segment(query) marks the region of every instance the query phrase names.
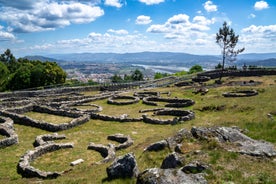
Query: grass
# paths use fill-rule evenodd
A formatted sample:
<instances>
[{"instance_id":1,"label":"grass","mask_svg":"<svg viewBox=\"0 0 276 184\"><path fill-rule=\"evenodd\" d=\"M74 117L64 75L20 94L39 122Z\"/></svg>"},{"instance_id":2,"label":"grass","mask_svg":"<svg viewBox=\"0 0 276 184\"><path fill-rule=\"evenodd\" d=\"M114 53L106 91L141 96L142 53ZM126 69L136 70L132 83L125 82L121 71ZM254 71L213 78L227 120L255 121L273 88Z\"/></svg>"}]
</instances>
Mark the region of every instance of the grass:
<instances>
[{"instance_id":1,"label":"grass","mask_svg":"<svg viewBox=\"0 0 276 184\"><path fill-rule=\"evenodd\" d=\"M153 125L140 122L123 123L115 122L108 122L97 120L92 120L80 126L67 130L59 132L59 134L65 134L67 138L57 142L70 142L74 143L74 148L61 150L46 154L34 161L32 165L42 170L49 171L73 170L54 180L43 180L35 178L22 178L16 171L16 167L20 157L28 150L34 149L32 145L36 136L43 134L50 133L39 129L15 124L15 130L19 137L19 144L8 147L0 150L0 183L36 183L40 182L47 183L135 183L135 179L121 179L109 181L105 180L107 176L106 169L111 163L96 165L95 163L103 159L99 153L91 150L87 150L87 146L91 142L105 145L112 142L107 140L107 136L112 134L119 133L131 136L134 141L134 145L126 149L116 152L116 157L130 152L134 153L138 164L139 170L142 171L147 168L154 167L160 167L163 160L170 151L166 150L159 152L143 152L144 148L152 143L168 137L176 133L179 129L184 128L189 129L193 126L236 126L248 130L247 135L255 139L260 139L271 142L276 146L276 122L267 117L268 113L276 111L276 89L275 76L267 76L263 77L237 78L225 78L224 81L253 80L263 82L258 86L223 86L216 88L209 87L209 92L203 96L199 94L196 95L192 93L194 89L185 87L178 88L173 86L161 88L153 89L154 91L165 92L171 91L171 97L188 98L195 100L196 104L182 109L190 109L194 111L196 118L190 121L175 125ZM268 159L261 159L235 153L224 151L215 141L201 142L186 139L182 147L185 157L186 163L196 160L206 163L210 166L207 177L208 183L223 183L230 182L239 183L276 183L276 162ZM138 111L144 109L158 108L155 106L150 106L146 105L141 102L131 105L115 105L107 104L107 99L91 102L103 107L102 114L113 115L129 114L130 117L139 117L143 114ZM223 91L242 90L253 89L259 90L259 95L251 97L235 98L226 98L222 96ZM24 114L33 118L56 123L63 123L71 120L66 117L58 116L40 113L28 112L30 113ZM74 167L69 165L69 163L80 158L84 159L84 162ZM84 95L92 95L97 94L97 92L85 92ZM224 106L223 110L212 110L212 108ZM200 111L204 106L211 109L206 111ZM133 91L121 94L133 95ZM211 85L215 82L210 80L209 84ZM195 153L196 150L202 150L198 153Z\"/></svg>"},{"instance_id":2,"label":"grass","mask_svg":"<svg viewBox=\"0 0 276 184\"><path fill-rule=\"evenodd\" d=\"M51 123L60 124L64 123L68 123L73 120L73 118L61 116L51 114L35 112L31 111L32 112L28 112L23 115L25 115L33 119L40 121L45 121Z\"/></svg>"}]
</instances>

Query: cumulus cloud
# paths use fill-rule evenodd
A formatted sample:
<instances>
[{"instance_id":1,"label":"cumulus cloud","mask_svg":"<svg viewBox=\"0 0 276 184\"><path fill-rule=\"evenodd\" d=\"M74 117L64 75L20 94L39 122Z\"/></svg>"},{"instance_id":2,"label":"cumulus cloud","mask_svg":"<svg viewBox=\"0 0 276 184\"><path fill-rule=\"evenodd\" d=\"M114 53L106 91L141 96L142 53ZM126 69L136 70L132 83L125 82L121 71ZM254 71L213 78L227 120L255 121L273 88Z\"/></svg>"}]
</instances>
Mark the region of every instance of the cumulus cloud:
<instances>
[{"instance_id":1,"label":"cumulus cloud","mask_svg":"<svg viewBox=\"0 0 276 184\"><path fill-rule=\"evenodd\" d=\"M13 34L8 32L4 30L3 31L4 27L0 25L0 42L3 41L15 40L16 39L14 35Z\"/></svg>"},{"instance_id":2,"label":"cumulus cloud","mask_svg":"<svg viewBox=\"0 0 276 184\"><path fill-rule=\"evenodd\" d=\"M208 12L214 12L218 10L217 7L218 6L212 3L214 2L210 1L206 1L204 4L204 9Z\"/></svg>"},{"instance_id":3,"label":"cumulus cloud","mask_svg":"<svg viewBox=\"0 0 276 184\"><path fill-rule=\"evenodd\" d=\"M161 3L165 1L166 0L139 0L139 2L144 3L147 5L152 5Z\"/></svg>"},{"instance_id":4,"label":"cumulus cloud","mask_svg":"<svg viewBox=\"0 0 276 184\"><path fill-rule=\"evenodd\" d=\"M150 24L152 21L150 16L141 15L137 17L136 20L136 24L143 25Z\"/></svg>"},{"instance_id":5,"label":"cumulus cloud","mask_svg":"<svg viewBox=\"0 0 276 184\"><path fill-rule=\"evenodd\" d=\"M77 24L88 23L96 20L96 19L104 14L104 11L100 7L89 4L82 3L80 2L70 1L66 3L64 2L58 2L52 1L48 2L39 0L34 2L26 0L20 0L19 2L25 1L26 5L21 7L20 4L13 1L14 3L1 3L5 5L2 9L0 20L7 22L11 30L15 32L36 32L41 31L54 30L58 28L67 26L71 24Z\"/></svg>"},{"instance_id":6,"label":"cumulus cloud","mask_svg":"<svg viewBox=\"0 0 276 184\"><path fill-rule=\"evenodd\" d=\"M254 51L256 50L260 51L265 48L264 52L270 52L269 50L270 48L272 52L275 47L276 49L276 25L261 26L251 25L251 26L244 28L241 30L240 41L245 44L246 48L246 50L250 50L250 49Z\"/></svg>"},{"instance_id":7,"label":"cumulus cloud","mask_svg":"<svg viewBox=\"0 0 276 184\"><path fill-rule=\"evenodd\" d=\"M257 1L254 6L254 9L257 10L261 10L269 8L269 4L265 1Z\"/></svg>"},{"instance_id":8,"label":"cumulus cloud","mask_svg":"<svg viewBox=\"0 0 276 184\"><path fill-rule=\"evenodd\" d=\"M121 8L123 5L120 0L105 0L104 3L105 5L109 6L113 6L119 8Z\"/></svg>"},{"instance_id":9,"label":"cumulus cloud","mask_svg":"<svg viewBox=\"0 0 276 184\"><path fill-rule=\"evenodd\" d=\"M128 34L128 31L123 29L118 30L110 29L106 32L114 33L120 35L124 35Z\"/></svg>"},{"instance_id":10,"label":"cumulus cloud","mask_svg":"<svg viewBox=\"0 0 276 184\"><path fill-rule=\"evenodd\" d=\"M190 18L188 15L184 14L177 14L179 15L175 15L170 18L163 24L151 25L147 30L147 32L156 33L167 33L164 38L168 38L170 39L182 37L192 35L199 35L199 32L203 32L208 30L211 28L208 26L215 23L215 19L207 19L206 17L202 16L195 16L190 22Z\"/></svg>"},{"instance_id":11,"label":"cumulus cloud","mask_svg":"<svg viewBox=\"0 0 276 184\"><path fill-rule=\"evenodd\" d=\"M11 33L3 31L0 30L0 41L4 41L15 40L15 36Z\"/></svg>"}]
</instances>

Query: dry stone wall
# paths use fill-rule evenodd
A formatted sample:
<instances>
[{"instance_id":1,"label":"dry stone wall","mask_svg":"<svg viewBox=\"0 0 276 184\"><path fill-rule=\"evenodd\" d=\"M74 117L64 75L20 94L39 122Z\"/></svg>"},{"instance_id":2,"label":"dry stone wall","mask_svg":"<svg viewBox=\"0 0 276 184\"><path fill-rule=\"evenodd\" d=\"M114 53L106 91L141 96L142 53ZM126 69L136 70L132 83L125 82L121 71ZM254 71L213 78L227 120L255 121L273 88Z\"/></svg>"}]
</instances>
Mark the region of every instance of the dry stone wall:
<instances>
[{"instance_id":1,"label":"dry stone wall","mask_svg":"<svg viewBox=\"0 0 276 184\"><path fill-rule=\"evenodd\" d=\"M0 148L4 148L18 143L18 136L15 131L13 125L13 120L9 118L1 117L0 118L0 134L6 137L7 138L3 138L5 139L0 140Z\"/></svg>"},{"instance_id":2,"label":"dry stone wall","mask_svg":"<svg viewBox=\"0 0 276 184\"><path fill-rule=\"evenodd\" d=\"M80 114L73 112L52 109L52 108L30 105L28 106L22 107L14 109L10 109L2 110L0 111L0 115L4 116L9 117L14 120L15 123L38 128L49 131L54 132L69 129L87 122L90 120L90 116L87 114ZM52 114L74 118L73 120L72 120L68 123L56 124L43 121L36 120L21 114L31 111Z\"/></svg>"},{"instance_id":3,"label":"dry stone wall","mask_svg":"<svg viewBox=\"0 0 276 184\"><path fill-rule=\"evenodd\" d=\"M17 166L17 172L23 176L24 177L28 178L32 177L45 178L43 179L51 178L55 178L59 176L65 172L47 172L39 170L32 166L31 167L31 162L32 162L37 158L47 153L55 151L62 149L73 148L73 144L72 143L62 144L58 144L52 143L54 144L48 144L37 147L33 150L31 150L27 151L23 156L22 155Z\"/></svg>"}]
</instances>

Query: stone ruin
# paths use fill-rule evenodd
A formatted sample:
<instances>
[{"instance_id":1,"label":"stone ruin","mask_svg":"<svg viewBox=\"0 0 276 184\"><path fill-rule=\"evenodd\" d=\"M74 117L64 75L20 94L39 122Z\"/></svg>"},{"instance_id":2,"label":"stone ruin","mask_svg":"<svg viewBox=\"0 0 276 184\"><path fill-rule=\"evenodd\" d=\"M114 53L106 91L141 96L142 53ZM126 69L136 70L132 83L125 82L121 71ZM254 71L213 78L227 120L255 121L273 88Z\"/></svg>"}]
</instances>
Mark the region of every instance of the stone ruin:
<instances>
[{"instance_id":1,"label":"stone ruin","mask_svg":"<svg viewBox=\"0 0 276 184\"><path fill-rule=\"evenodd\" d=\"M125 96L120 95L116 96L113 96L109 98L107 102L108 104L121 105L126 105L138 103L140 101L139 97L129 96ZM124 101L116 101L118 100L126 100Z\"/></svg>"},{"instance_id":2,"label":"stone ruin","mask_svg":"<svg viewBox=\"0 0 276 184\"><path fill-rule=\"evenodd\" d=\"M0 148L4 148L10 146L14 144L18 144L18 136L15 132L13 125L13 120L9 118L4 117L0 117L0 134L6 137L7 138L0 140Z\"/></svg>"},{"instance_id":3,"label":"stone ruin","mask_svg":"<svg viewBox=\"0 0 276 184\"><path fill-rule=\"evenodd\" d=\"M247 97L254 96L258 95L258 92L255 90L241 90L237 91L223 93L224 98L225 97Z\"/></svg>"},{"instance_id":4,"label":"stone ruin","mask_svg":"<svg viewBox=\"0 0 276 184\"><path fill-rule=\"evenodd\" d=\"M163 120L148 116L149 115L144 114L143 116L143 120L145 123L156 124L169 124L174 125L182 122L187 121L194 119L195 116L193 111L187 110L183 110L167 109L163 109L165 110L161 110L155 111L153 116L156 115L161 116L165 115L176 116L175 118L171 119Z\"/></svg>"},{"instance_id":5,"label":"stone ruin","mask_svg":"<svg viewBox=\"0 0 276 184\"><path fill-rule=\"evenodd\" d=\"M133 144L133 141L130 136L126 136L122 134L113 134L115 135L110 135L106 138L109 140L115 141L120 143L120 144L116 146L116 145L110 143L106 146L105 146L101 144L96 144L92 142L90 143L87 149L92 150L99 152L104 159L96 163L97 164L105 163L108 162L112 161L116 158L116 154L115 152L119 150L128 148L129 147Z\"/></svg>"},{"instance_id":6,"label":"stone ruin","mask_svg":"<svg viewBox=\"0 0 276 184\"><path fill-rule=\"evenodd\" d=\"M34 143L32 144L36 147L48 144L50 144L55 143L52 141L57 140L61 140L66 138L66 136L64 135L60 135L56 133L52 134L48 134L37 136Z\"/></svg>"},{"instance_id":7,"label":"stone ruin","mask_svg":"<svg viewBox=\"0 0 276 184\"><path fill-rule=\"evenodd\" d=\"M135 91L134 96L137 96L141 99L145 98L143 97L155 96L159 97L160 96L160 92L148 91L144 91L142 92L136 92Z\"/></svg>"},{"instance_id":8,"label":"stone ruin","mask_svg":"<svg viewBox=\"0 0 276 184\"><path fill-rule=\"evenodd\" d=\"M34 127L53 132L69 129L87 122L90 120L90 116L87 114L79 113L58 109L54 109L50 107L33 105L34 104L29 104L31 105L10 109L0 110L0 115L4 116L9 117L15 121L13 122L20 124ZM69 117L74 119L68 123L56 124L43 121L39 121L31 118L24 115L22 114L32 111L42 113L52 114L56 115Z\"/></svg>"},{"instance_id":9,"label":"stone ruin","mask_svg":"<svg viewBox=\"0 0 276 184\"><path fill-rule=\"evenodd\" d=\"M31 165L32 162L39 157L47 153L56 151L62 149L72 148L74 147L73 143L67 143L59 144L52 141L55 140L63 139L67 138L63 135L59 135L56 133L52 134L48 134L37 136L34 143L35 148L32 150L27 151L24 155L21 156L19 162L17 166L17 170L18 174L20 174L24 177L29 178L36 177L45 179L49 179L56 178L66 172L67 171L57 172L56 171L52 172L42 171L32 166Z\"/></svg>"},{"instance_id":10,"label":"stone ruin","mask_svg":"<svg viewBox=\"0 0 276 184\"><path fill-rule=\"evenodd\" d=\"M116 146L115 147L116 152L118 150L124 149L130 147L134 142L130 136L128 136L130 135L126 136L122 134L113 134L115 135L110 135L106 138L109 140L115 141L121 144L118 145Z\"/></svg>"},{"instance_id":11,"label":"stone ruin","mask_svg":"<svg viewBox=\"0 0 276 184\"><path fill-rule=\"evenodd\" d=\"M143 98L143 103L148 105L157 106L158 106L157 102L167 102L167 104L165 104L165 107L171 107L178 108L187 107L195 104L195 102L194 101L190 99L174 98L170 98L154 97L150 97L152 96Z\"/></svg>"}]
</instances>

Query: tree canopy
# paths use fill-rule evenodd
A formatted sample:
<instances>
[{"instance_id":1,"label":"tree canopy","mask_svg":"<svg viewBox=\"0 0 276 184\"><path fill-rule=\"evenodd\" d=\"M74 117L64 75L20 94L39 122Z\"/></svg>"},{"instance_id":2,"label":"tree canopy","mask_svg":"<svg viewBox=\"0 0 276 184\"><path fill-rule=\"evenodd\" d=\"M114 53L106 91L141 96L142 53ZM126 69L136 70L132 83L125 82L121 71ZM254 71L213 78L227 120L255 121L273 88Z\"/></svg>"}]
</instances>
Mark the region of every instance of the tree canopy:
<instances>
[{"instance_id":1,"label":"tree canopy","mask_svg":"<svg viewBox=\"0 0 276 184\"><path fill-rule=\"evenodd\" d=\"M60 84L64 83L66 79L66 74L63 70L57 63L48 61L42 62L37 60L33 61L23 58L16 59L8 48L4 53L0 55L0 91L11 90L17 90L36 87L51 85Z\"/></svg>"},{"instance_id":2,"label":"tree canopy","mask_svg":"<svg viewBox=\"0 0 276 184\"><path fill-rule=\"evenodd\" d=\"M221 47L222 51L222 63L220 80L221 82L222 72L224 69L226 60L227 61L235 61L237 55L245 50L245 48L235 50L235 48L238 42L239 37L240 36L235 34L234 30L227 25L227 22L224 22L222 27L220 28L219 29L218 33L216 33L216 43Z\"/></svg>"}]
</instances>

